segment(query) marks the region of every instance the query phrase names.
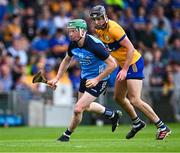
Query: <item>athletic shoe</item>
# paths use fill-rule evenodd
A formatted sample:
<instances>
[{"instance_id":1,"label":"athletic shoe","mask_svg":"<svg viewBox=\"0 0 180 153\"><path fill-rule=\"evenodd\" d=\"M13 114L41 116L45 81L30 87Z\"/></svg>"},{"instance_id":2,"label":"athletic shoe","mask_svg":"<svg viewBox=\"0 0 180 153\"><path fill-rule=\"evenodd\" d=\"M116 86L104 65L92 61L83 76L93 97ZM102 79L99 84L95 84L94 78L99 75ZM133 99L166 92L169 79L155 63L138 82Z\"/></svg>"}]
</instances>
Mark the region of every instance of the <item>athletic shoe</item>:
<instances>
[{"instance_id":1,"label":"athletic shoe","mask_svg":"<svg viewBox=\"0 0 180 153\"><path fill-rule=\"evenodd\" d=\"M141 120L140 122L141 122L139 126L135 127L132 127L131 131L126 135L126 139L128 139L133 138L136 134L138 132L146 126L145 122Z\"/></svg>"},{"instance_id":2,"label":"athletic shoe","mask_svg":"<svg viewBox=\"0 0 180 153\"><path fill-rule=\"evenodd\" d=\"M171 134L171 130L167 127L163 128L159 128L156 135L156 139L158 140L162 140L166 138L167 136Z\"/></svg>"},{"instance_id":3,"label":"athletic shoe","mask_svg":"<svg viewBox=\"0 0 180 153\"><path fill-rule=\"evenodd\" d=\"M64 142L68 142L70 138L70 137L64 134L60 136L57 140L58 141Z\"/></svg>"},{"instance_id":4,"label":"athletic shoe","mask_svg":"<svg viewBox=\"0 0 180 153\"><path fill-rule=\"evenodd\" d=\"M115 111L114 117L111 119L112 123L112 132L114 132L118 126L119 124L120 117L122 116L122 112L120 110L116 110L118 111Z\"/></svg>"}]
</instances>

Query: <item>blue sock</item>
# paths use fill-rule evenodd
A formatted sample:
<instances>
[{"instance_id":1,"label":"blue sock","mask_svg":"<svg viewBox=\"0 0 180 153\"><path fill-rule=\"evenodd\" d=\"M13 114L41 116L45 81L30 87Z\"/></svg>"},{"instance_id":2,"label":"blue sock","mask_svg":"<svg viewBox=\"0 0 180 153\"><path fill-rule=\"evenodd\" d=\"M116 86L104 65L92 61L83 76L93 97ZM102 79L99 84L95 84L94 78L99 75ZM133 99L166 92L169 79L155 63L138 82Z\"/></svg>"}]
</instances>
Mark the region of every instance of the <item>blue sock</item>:
<instances>
[{"instance_id":1,"label":"blue sock","mask_svg":"<svg viewBox=\"0 0 180 153\"><path fill-rule=\"evenodd\" d=\"M105 108L105 110L103 114L107 117L109 118L113 118L114 116L114 111L111 110L107 108Z\"/></svg>"}]
</instances>

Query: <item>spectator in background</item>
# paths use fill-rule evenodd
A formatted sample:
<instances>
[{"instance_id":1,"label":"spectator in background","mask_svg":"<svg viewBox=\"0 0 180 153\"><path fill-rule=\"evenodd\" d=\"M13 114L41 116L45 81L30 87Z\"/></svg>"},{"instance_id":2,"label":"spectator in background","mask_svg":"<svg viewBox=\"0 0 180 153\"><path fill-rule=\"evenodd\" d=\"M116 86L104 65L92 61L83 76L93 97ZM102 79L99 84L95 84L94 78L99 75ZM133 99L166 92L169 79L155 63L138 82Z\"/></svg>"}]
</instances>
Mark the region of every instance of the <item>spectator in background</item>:
<instances>
[{"instance_id":1,"label":"spectator in background","mask_svg":"<svg viewBox=\"0 0 180 153\"><path fill-rule=\"evenodd\" d=\"M67 49L68 49L69 41L62 28L57 28L55 35L55 36L52 37L49 42L49 46L51 51L50 52L50 57L57 59L58 58L63 59L65 56Z\"/></svg>"},{"instance_id":2,"label":"spectator in background","mask_svg":"<svg viewBox=\"0 0 180 153\"><path fill-rule=\"evenodd\" d=\"M21 65L26 65L28 61L28 58L26 50L24 49L27 49L23 47L23 43L27 43L22 41L25 41L23 40L24 38L22 37L17 38L13 39L12 46L11 46L7 49L8 53L9 53L13 56L12 57L16 58L18 55L20 62ZM27 47L27 44L25 44L25 47Z\"/></svg>"},{"instance_id":3,"label":"spectator in background","mask_svg":"<svg viewBox=\"0 0 180 153\"><path fill-rule=\"evenodd\" d=\"M56 28L50 13L49 8L47 5L44 5L41 11L42 11L37 21L37 27L38 31L42 31L42 29L48 29L48 33L49 35L53 35L55 32Z\"/></svg>"},{"instance_id":4,"label":"spectator in background","mask_svg":"<svg viewBox=\"0 0 180 153\"><path fill-rule=\"evenodd\" d=\"M38 54L38 55L40 54L47 55L49 51L49 39L48 30L44 28L39 32L39 36L36 37L32 40L31 49L32 54Z\"/></svg>"},{"instance_id":5,"label":"spectator in background","mask_svg":"<svg viewBox=\"0 0 180 153\"><path fill-rule=\"evenodd\" d=\"M7 7L8 1L6 0L1 0L0 3L0 25L1 25L7 12Z\"/></svg>"},{"instance_id":6,"label":"spectator in background","mask_svg":"<svg viewBox=\"0 0 180 153\"><path fill-rule=\"evenodd\" d=\"M19 0L10 0L10 2L8 6L8 13L11 14L18 14L16 13L20 14L23 14L24 6L23 2Z\"/></svg>"},{"instance_id":7,"label":"spectator in background","mask_svg":"<svg viewBox=\"0 0 180 153\"><path fill-rule=\"evenodd\" d=\"M173 73L171 71L167 71L164 78L163 89L163 96L164 96L169 99L171 99L172 93L173 95L175 85L174 82Z\"/></svg>"},{"instance_id":8,"label":"spectator in background","mask_svg":"<svg viewBox=\"0 0 180 153\"><path fill-rule=\"evenodd\" d=\"M52 15L58 14L58 13L60 9L61 4L59 3L62 3L58 1L60 0L51 0L51 1L49 5L50 13L51 11Z\"/></svg>"},{"instance_id":9,"label":"spectator in background","mask_svg":"<svg viewBox=\"0 0 180 153\"><path fill-rule=\"evenodd\" d=\"M56 28L64 28L70 20L71 18L67 16L67 13L63 7L62 5L60 11L58 15L54 16L53 21Z\"/></svg>"},{"instance_id":10,"label":"spectator in background","mask_svg":"<svg viewBox=\"0 0 180 153\"><path fill-rule=\"evenodd\" d=\"M157 47L164 48L167 44L166 45L167 41L168 36L167 38L168 34L167 32L164 28L164 21L162 20L160 20L157 27L153 30L153 31L155 35L155 38L156 44L159 46Z\"/></svg>"},{"instance_id":11,"label":"spectator in background","mask_svg":"<svg viewBox=\"0 0 180 153\"><path fill-rule=\"evenodd\" d=\"M146 50L150 50L156 46L155 44L156 36L155 38L155 33L153 31L153 26L151 22L151 21L148 20L145 24L145 29L144 30L143 37L141 37L139 41L140 41Z\"/></svg>"},{"instance_id":12,"label":"spectator in background","mask_svg":"<svg viewBox=\"0 0 180 153\"><path fill-rule=\"evenodd\" d=\"M135 33L134 28L134 22L135 18L132 8L129 7L124 10L124 14L122 14L119 20L119 22L120 22L122 26L125 30L127 32L127 36L128 36L130 40L132 40L133 43L137 42L136 41Z\"/></svg>"},{"instance_id":13,"label":"spectator in background","mask_svg":"<svg viewBox=\"0 0 180 153\"><path fill-rule=\"evenodd\" d=\"M175 30L180 31L180 14L178 9L174 9L173 12L173 16L171 24L172 28L173 29L177 29Z\"/></svg>"},{"instance_id":14,"label":"spectator in background","mask_svg":"<svg viewBox=\"0 0 180 153\"><path fill-rule=\"evenodd\" d=\"M169 54L169 59L172 61L180 61L180 36L175 36L177 37L174 37L173 43L171 47L169 47L169 52L168 50Z\"/></svg>"},{"instance_id":15,"label":"spectator in background","mask_svg":"<svg viewBox=\"0 0 180 153\"><path fill-rule=\"evenodd\" d=\"M25 74L26 66L21 64L20 61L20 59L18 55L17 58L16 56L13 62L13 66L12 64L11 72L13 77L13 87L15 83L16 84L17 79L20 77L22 77L20 76Z\"/></svg>"},{"instance_id":16,"label":"spectator in background","mask_svg":"<svg viewBox=\"0 0 180 153\"><path fill-rule=\"evenodd\" d=\"M11 45L13 39L17 37L21 36L22 32L21 28L21 24L20 20L21 22L20 18L21 18L20 14L13 14L11 17L11 22L8 24L7 25L4 32L4 37L5 45L7 46Z\"/></svg>"},{"instance_id":17,"label":"spectator in background","mask_svg":"<svg viewBox=\"0 0 180 153\"><path fill-rule=\"evenodd\" d=\"M160 0L157 2L159 6L160 4L164 9L164 15L170 19L172 18L172 6L173 2L171 1L177 1L175 0Z\"/></svg>"},{"instance_id":18,"label":"spectator in background","mask_svg":"<svg viewBox=\"0 0 180 153\"><path fill-rule=\"evenodd\" d=\"M143 86L149 88L150 86L150 76L152 75L153 71L153 67L152 63L153 59L153 56L151 52L148 51L144 53L144 75L145 77L143 82Z\"/></svg>"},{"instance_id":19,"label":"spectator in background","mask_svg":"<svg viewBox=\"0 0 180 153\"><path fill-rule=\"evenodd\" d=\"M37 58L36 59L32 65L31 70L31 74L33 74L33 75L40 71L40 70L44 70L45 68L45 67L47 60L45 55L39 55L35 57Z\"/></svg>"},{"instance_id":20,"label":"spectator in background","mask_svg":"<svg viewBox=\"0 0 180 153\"><path fill-rule=\"evenodd\" d=\"M23 34L25 34L25 35L29 41L32 41L33 39L36 35L37 28L35 22L34 16L26 16L24 19L24 23L22 29Z\"/></svg>"},{"instance_id":21,"label":"spectator in background","mask_svg":"<svg viewBox=\"0 0 180 153\"><path fill-rule=\"evenodd\" d=\"M153 87L162 87L163 85L163 79L165 71L165 66L162 61L161 59L162 55L161 49L157 48L156 48L153 53L152 69L152 73L150 77L150 85Z\"/></svg>"},{"instance_id":22,"label":"spectator in background","mask_svg":"<svg viewBox=\"0 0 180 153\"><path fill-rule=\"evenodd\" d=\"M141 6L141 7L138 8L138 10L137 15L135 19L135 24L136 22L140 23L145 24L147 19L146 12L145 8Z\"/></svg>"},{"instance_id":23,"label":"spectator in background","mask_svg":"<svg viewBox=\"0 0 180 153\"><path fill-rule=\"evenodd\" d=\"M11 70L9 66L10 65L8 65L5 63L4 63L0 65L0 91L2 91L7 92L11 90L13 83L12 77Z\"/></svg>"},{"instance_id":24,"label":"spectator in background","mask_svg":"<svg viewBox=\"0 0 180 153\"><path fill-rule=\"evenodd\" d=\"M154 5L154 10L152 15L150 19L153 24L154 27L157 27L159 24L161 20L164 24L163 29L164 30L167 32L167 38L169 38L172 33L172 29L171 26L170 21L164 14L164 10L163 6L159 5Z\"/></svg>"},{"instance_id":25,"label":"spectator in background","mask_svg":"<svg viewBox=\"0 0 180 153\"><path fill-rule=\"evenodd\" d=\"M72 13L72 4L73 2L77 3L77 1L64 0L58 1L60 0L51 0L49 6L51 12L53 16L55 16L59 14L59 12L61 9L62 7L65 11L65 13L66 11L68 16L70 16Z\"/></svg>"},{"instance_id":26,"label":"spectator in background","mask_svg":"<svg viewBox=\"0 0 180 153\"><path fill-rule=\"evenodd\" d=\"M161 90L164 84L165 65L164 64L162 61L162 54L161 49L157 48L155 50L154 48L153 56L153 60L151 64L152 64L152 71L150 77L149 75L150 79L150 85L151 89L150 92L150 96L152 100L153 104L152 105L156 106L156 103L160 103L159 102L161 98L160 94L161 96L162 94L162 90Z\"/></svg>"},{"instance_id":27,"label":"spectator in background","mask_svg":"<svg viewBox=\"0 0 180 153\"><path fill-rule=\"evenodd\" d=\"M149 15L152 9L154 2L154 0L137 0L139 1L133 0L127 0L129 5L134 11L135 14L137 14L137 9L138 11L139 7L143 7L146 11L146 15Z\"/></svg>"},{"instance_id":28,"label":"spectator in background","mask_svg":"<svg viewBox=\"0 0 180 153\"><path fill-rule=\"evenodd\" d=\"M86 16L85 5L85 1L79 1L81 0L77 1L76 6L77 8L73 10L74 19L75 18L80 18L84 19Z\"/></svg>"},{"instance_id":29,"label":"spectator in background","mask_svg":"<svg viewBox=\"0 0 180 153\"><path fill-rule=\"evenodd\" d=\"M144 54L144 71L143 69L144 75L145 76L143 82L142 98L147 100L147 101L150 106L154 106L152 104L152 99L150 95L151 88L150 87L150 79L151 79L150 77L153 71L152 68L153 70L152 60L153 62L153 56L151 52L150 51L146 51Z\"/></svg>"},{"instance_id":30,"label":"spectator in background","mask_svg":"<svg viewBox=\"0 0 180 153\"><path fill-rule=\"evenodd\" d=\"M5 52L0 58L0 64L7 64L10 68L11 69L13 65L14 59L10 53Z\"/></svg>"},{"instance_id":31,"label":"spectator in background","mask_svg":"<svg viewBox=\"0 0 180 153\"><path fill-rule=\"evenodd\" d=\"M0 43L0 59L1 61L1 57L7 53L5 52L7 52L3 42L1 40Z\"/></svg>"},{"instance_id":32,"label":"spectator in background","mask_svg":"<svg viewBox=\"0 0 180 153\"><path fill-rule=\"evenodd\" d=\"M17 73L20 74L18 73L23 73L23 67L21 63L20 62L20 58L21 57L18 56L14 57L14 60L12 68L12 72L13 76L17 74Z\"/></svg>"},{"instance_id":33,"label":"spectator in background","mask_svg":"<svg viewBox=\"0 0 180 153\"><path fill-rule=\"evenodd\" d=\"M146 13L143 7L139 7L138 14L134 21L134 28L136 40L136 41L135 45L136 43L143 51L145 48L146 47L142 44L141 40L145 39L144 38L145 28L146 19L145 15Z\"/></svg>"},{"instance_id":34,"label":"spectator in background","mask_svg":"<svg viewBox=\"0 0 180 153\"><path fill-rule=\"evenodd\" d=\"M175 88L173 97L171 101L171 102L173 105L174 110L175 114L175 117L178 122L180 122L180 62L179 60L177 61L172 61L171 65L172 64L173 73L174 81Z\"/></svg>"}]
</instances>

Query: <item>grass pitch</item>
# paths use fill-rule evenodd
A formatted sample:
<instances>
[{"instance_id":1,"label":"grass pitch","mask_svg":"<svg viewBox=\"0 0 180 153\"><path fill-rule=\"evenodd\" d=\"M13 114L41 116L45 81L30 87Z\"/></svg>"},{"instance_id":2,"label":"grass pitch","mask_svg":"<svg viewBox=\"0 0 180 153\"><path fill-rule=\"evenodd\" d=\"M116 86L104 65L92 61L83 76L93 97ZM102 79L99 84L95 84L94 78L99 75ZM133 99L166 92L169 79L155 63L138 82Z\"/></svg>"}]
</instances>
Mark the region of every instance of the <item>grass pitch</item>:
<instances>
[{"instance_id":1,"label":"grass pitch","mask_svg":"<svg viewBox=\"0 0 180 153\"><path fill-rule=\"evenodd\" d=\"M63 133L66 128L33 128L27 127L5 128L0 128L0 152L61 152L92 152L96 153L101 152L105 153L107 152L111 153L116 152L152 152L156 153L161 152L165 153L166 152L180 152L180 124L168 124L172 131L172 134L163 141L155 140L155 136L156 130L153 125L149 125L143 130L136 135L136 137L130 140L126 140L125 137L126 133L129 131L130 127L129 125L120 125L118 129L113 133L111 131L111 126L95 127L97 126L79 126L76 131L71 137L71 142L57 142L56 139Z\"/></svg>"}]
</instances>

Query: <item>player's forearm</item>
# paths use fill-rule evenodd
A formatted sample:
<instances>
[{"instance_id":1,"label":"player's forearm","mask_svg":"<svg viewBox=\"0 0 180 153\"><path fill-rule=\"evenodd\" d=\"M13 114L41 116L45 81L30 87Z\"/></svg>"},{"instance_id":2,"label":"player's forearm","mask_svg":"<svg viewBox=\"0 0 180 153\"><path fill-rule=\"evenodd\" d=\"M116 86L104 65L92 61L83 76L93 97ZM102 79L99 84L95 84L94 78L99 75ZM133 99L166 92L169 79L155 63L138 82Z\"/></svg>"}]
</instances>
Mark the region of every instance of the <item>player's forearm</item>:
<instances>
[{"instance_id":1,"label":"player's forearm","mask_svg":"<svg viewBox=\"0 0 180 153\"><path fill-rule=\"evenodd\" d=\"M60 65L58 72L56 76L57 79L59 80L67 70L70 64L70 61L72 60L65 58L64 58Z\"/></svg>"},{"instance_id":2,"label":"player's forearm","mask_svg":"<svg viewBox=\"0 0 180 153\"><path fill-rule=\"evenodd\" d=\"M105 61L107 65L105 69L102 73L97 76L97 78L98 82L102 80L102 79L106 77L113 72L113 71L117 66L117 64L115 60L113 60L115 59L110 56L106 61Z\"/></svg>"},{"instance_id":3,"label":"player's forearm","mask_svg":"<svg viewBox=\"0 0 180 153\"><path fill-rule=\"evenodd\" d=\"M132 48L128 48L128 50L125 62L122 69L126 70L127 72L128 70L130 65L133 57L134 47L130 47Z\"/></svg>"},{"instance_id":4,"label":"player's forearm","mask_svg":"<svg viewBox=\"0 0 180 153\"><path fill-rule=\"evenodd\" d=\"M122 68L123 70L128 71L130 65L133 58L133 54L135 49L133 45L128 38L129 37L125 37L123 41L119 42L121 43L119 44L127 49L127 53L125 62Z\"/></svg>"}]
</instances>

